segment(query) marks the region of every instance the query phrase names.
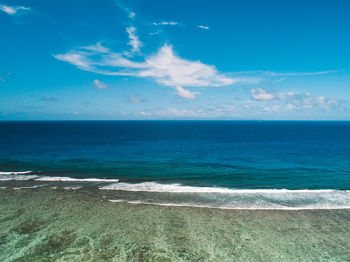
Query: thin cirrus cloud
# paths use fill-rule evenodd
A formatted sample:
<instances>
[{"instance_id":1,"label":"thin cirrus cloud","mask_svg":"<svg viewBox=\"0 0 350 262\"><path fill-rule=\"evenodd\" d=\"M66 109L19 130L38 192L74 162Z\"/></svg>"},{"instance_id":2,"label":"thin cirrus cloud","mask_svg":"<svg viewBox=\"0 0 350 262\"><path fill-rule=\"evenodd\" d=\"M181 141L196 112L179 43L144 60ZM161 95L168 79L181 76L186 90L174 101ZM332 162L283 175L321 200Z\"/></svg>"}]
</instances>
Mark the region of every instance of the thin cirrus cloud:
<instances>
[{"instance_id":1,"label":"thin cirrus cloud","mask_svg":"<svg viewBox=\"0 0 350 262\"><path fill-rule=\"evenodd\" d=\"M235 72L236 75L242 75L240 76L246 75L250 75L259 76L264 78L275 77L280 77L275 81L281 81L285 80L285 78L279 78L281 77L301 77L326 75L340 72L343 70L329 70L325 71L309 72L280 72L268 71L256 70L254 71L249 71Z\"/></svg>"},{"instance_id":2,"label":"thin cirrus cloud","mask_svg":"<svg viewBox=\"0 0 350 262\"><path fill-rule=\"evenodd\" d=\"M163 25L168 26L166 25L173 26L178 25L179 23L175 21L162 21L158 22L153 22L152 24L156 26L165 26Z\"/></svg>"},{"instance_id":3,"label":"thin cirrus cloud","mask_svg":"<svg viewBox=\"0 0 350 262\"><path fill-rule=\"evenodd\" d=\"M142 45L142 44L139 40L137 35L136 34L136 28L134 27L127 27L126 30L128 34L130 41L128 43L132 48L131 52L139 52Z\"/></svg>"},{"instance_id":4,"label":"thin cirrus cloud","mask_svg":"<svg viewBox=\"0 0 350 262\"><path fill-rule=\"evenodd\" d=\"M208 30L211 29L207 26L202 25L198 25L197 27L203 29Z\"/></svg>"},{"instance_id":5,"label":"thin cirrus cloud","mask_svg":"<svg viewBox=\"0 0 350 262\"><path fill-rule=\"evenodd\" d=\"M30 7L20 6L13 6L0 4L0 10L8 14L9 15L14 15L22 13L26 11L30 11L31 9Z\"/></svg>"},{"instance_id":6,"label":"thin cirrus cloud","mask_svg":"<svg viewBox=\"0 0 350 262\"><path fill-rule=\"evenodd\" d=\"M327 74L336 73L340 71L338 70L328 70L328 71L310 72L292 72L288 73L278 72L269 72L271 76L308 76L323 75Z\"/></svg>"},{"instance_id":7,"label":"thin cirrus cloud","mask_svg":"<svg viewBox=\"0 0 350 262\"><path fill-rule=\"evenodd\" d=\"M184 87L226 86L245 80L237 77L230 77L223 74L218 71L215 66L205 64L199 61L193 61L184 59L175 54L171 45L165 44L154 54L147 56L142 55L143 61L140 62L131 60L127 51L116 53L105 47L103 47L100 42L95 45L81 47L71 50L66 53L53 55L55 58L73 65L83 70L105 75L126 76L131 76L151 79L162 85L169 86L175 89L180 97L188 99L195 99L197 93L184 89ZM129 36L130 40L131 52L135 52L140 50L141 45L135 33L135 29L129 27L126 31L130 31Z\"/></svg>"}]
</instances>

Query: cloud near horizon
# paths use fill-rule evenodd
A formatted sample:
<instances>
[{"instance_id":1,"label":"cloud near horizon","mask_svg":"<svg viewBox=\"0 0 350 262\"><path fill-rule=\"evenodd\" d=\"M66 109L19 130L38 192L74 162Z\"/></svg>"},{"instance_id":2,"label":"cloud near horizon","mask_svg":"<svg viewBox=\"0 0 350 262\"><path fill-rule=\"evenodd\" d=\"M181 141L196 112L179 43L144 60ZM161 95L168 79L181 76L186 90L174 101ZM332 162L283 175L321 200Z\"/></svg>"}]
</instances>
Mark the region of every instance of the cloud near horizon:
<instances>
[{"instance_id":1,"label":"cloud near horizon","mask_svg":"<svg viewBox=\"0 0 350 262\"><path fill-rule=\"evenodd\" d=\"M269 92L264 89L260 88L256 88L251 90L252 99L253 101L274 103L276 105L271 106L263 105L262 108L265 111L273 112L277 112L281 109L288 110L300 110L302 109L307 110L320 109L328 111L333 108L341 108L349 105L348 101L329 98L322 96L313 95L308 92L302 93L288 92L282 93L284 92L277 93Z\"/></svg>"},{"instance_id":2,"label":"cloud near horizon","mask_svg":"<svg viewBox=\"0 0 350 262\"><path fill-rule=\"evenodd\" d=\"M175 54L171 45L165 44L154 54L148 56L140 55L144 60L142 62L130 60L128 51L114 52L103 46L99 41L96 45L81 47L71 50L66 53L53 55L57 59L71 64L82 70L93 72L99 74L115 76L131 76L151 79L162 85L169 86L175 89L180 97L188 99L195 99L197 93L185 89L182 87L201 87L212 86L216 87L230 85L240 81L246 81L237 77L228 77L218 71L215 66L205 64L199 61L193 61L184 59ZM127 43L132 47L131 52L139 52L142 45L135 33L136 28L132 27L126 28L130 41Z\"/></svg>"},{"instance_id":3,"label":"cloud near horizon","mask_svg":"<svg viewBox=\"0 0 350 262\"><path fill-rule=\"evenodd\" d=\"M276 95L271 93L269 93L265 90L261 88L256 88L251 90L252 99L254 100L258 100L267 101L272 100L276 98Z\"/></svg>"}]
</instances>

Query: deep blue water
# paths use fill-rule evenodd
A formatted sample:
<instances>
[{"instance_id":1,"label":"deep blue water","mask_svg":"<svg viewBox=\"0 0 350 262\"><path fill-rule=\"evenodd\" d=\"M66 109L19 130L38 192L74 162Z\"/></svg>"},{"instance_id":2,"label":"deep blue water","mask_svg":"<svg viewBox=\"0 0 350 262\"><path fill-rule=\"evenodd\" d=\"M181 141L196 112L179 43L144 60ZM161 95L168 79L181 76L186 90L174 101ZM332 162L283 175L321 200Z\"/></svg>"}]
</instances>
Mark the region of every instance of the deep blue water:
<instances>
[{"instance_id":1,"label":"deep blue water","mask_svg":"<svg viewBox=\"0 0 350 262\"><path fill-rule=\"evenodd\" d=\"M335 189L350 189L350 122L260 121L75 121L63 122L0 122L0 171L20 171L29 170L52 176L118 178L122 181L134 182L151 181L170 183L180 183L192 185L240 188Z\"/></svg>"}]
</instances>

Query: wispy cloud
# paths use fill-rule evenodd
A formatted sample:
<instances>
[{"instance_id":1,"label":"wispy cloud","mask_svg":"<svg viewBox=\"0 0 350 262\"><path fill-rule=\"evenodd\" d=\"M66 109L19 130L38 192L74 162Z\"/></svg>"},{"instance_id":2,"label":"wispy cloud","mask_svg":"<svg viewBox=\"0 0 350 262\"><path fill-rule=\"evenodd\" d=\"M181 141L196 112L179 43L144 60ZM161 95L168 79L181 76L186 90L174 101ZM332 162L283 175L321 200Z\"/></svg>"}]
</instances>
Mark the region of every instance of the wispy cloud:
<instances>
[{"instance_id":1,"label":"wispy cloud","mask_svg":"<svg viewBox=\"0 0 350 262\"><path fill-rule=\"evenodd\" d=\"M165 25L174 26L179 24L179 23L175 21L162 21L158 22L153 22L152 24L156 26L165 26L163 25L167 26Z\"/></svg>"},{"instance_id":2,"label":"wispy cloud","mask_svg":"<svg viewBox=\"0 0 350 262\"><path fill-rule=\"evenodd\" d=\"M132 76L153 79L158 83L167 86L173 87L181 97L189 99L194 99L196 93L184 89L185 86L191 87L206 86L224 86L233 84L240 81L246 81L240 78L226 76L218 71L215 66L205 64L199 61L193 61L181 58L174 51L171 45L165 44L154 54L147 56L137 54L142 57L139 57L136 62L130 59L127 52L113 52L102 46L100 42L94 46L80 47L67 52L68 53L53 55L57 59L71 64L82 70L93 72L106 75ZM141 45L135 33L135 29L129 27L130 44L135 52L139 49Z\"/></svg>"},{"instance_id":3,"label":"wispy cloud","mask_svg":"<svg viewBox=\"0 0 350 262\"><path fill-rule=\"evenodd\" d=\"M96 88L101 89L106 89L107 87L107 85L99 80L97 79L96 78L93 82L93 84L94 84Z\"/></svg>"},{"instance_id":4,"label":"wispy cloud","mask_svg":"<svg viewBox=\"0 0 350 262\"><path fill-rule=\"evenodd\" d=\"M142 44L139 40L137 35L136 34L136 28L134 27L127 27L126 30L128 34L130 41L128 43L132 48L132 52L139 52L142 45Z\"/></svg>"},{"instance_id":5,"label":"wispy cloud","mask_svg":"<svg viewBox=\"0 0 350 262\"><path fill-rule=\"evenodd\" d=\"M203 29L208 30L211 29L207 26L202 25L198 25L197 27Z\"/></svg>"},{"instance_id":6,"label":"wispy cloud","mask_svg":"<svg viewBox=\"0 0 350 262\"><path fill-rule=\"evenodd\" d=\"M327 74L336 73L340 71L338 70L329 70L327 71L309 72L283 72L267 72L272 76L306 76L323 75Z\"/></svg>"},{"instance_id":7,"label":"wispy cloud","mask_svg":"<svg viewBox=\"0 0 350 262\"><path fill-rule=\"evenodd\" d=\"M30 7L20 6L13 6L0 4L0 10L10 15L14 15L22 13L26 11L30 11L31 9Z\"/></svg>"},{"instance_id":8,"label":"wispy cloud","mask_svg":"<svg viewBox=\"0 0 350 262\"><path fill-rule=\"evenodd\" d=\"M254 71L247 71L235 72L235 74L240 75L251 75L265 77L278 77L278 81L282 81L286 79L282 77L286 77L311 76L324 75L341 72L341 70L329 70L325 71L309 72L280 72L268 71L260 70L256 70Z\"/></svg>"}]
</instances>

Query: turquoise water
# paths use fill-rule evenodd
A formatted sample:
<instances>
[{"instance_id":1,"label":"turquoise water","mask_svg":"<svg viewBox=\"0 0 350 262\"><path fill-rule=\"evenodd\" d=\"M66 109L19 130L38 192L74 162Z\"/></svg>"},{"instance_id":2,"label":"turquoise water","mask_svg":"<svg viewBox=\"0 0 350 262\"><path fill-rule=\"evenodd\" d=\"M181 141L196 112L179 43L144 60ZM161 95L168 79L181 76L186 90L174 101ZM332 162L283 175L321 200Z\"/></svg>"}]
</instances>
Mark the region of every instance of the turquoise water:
<instances>
[{"instance_id":1,"label":"turquoise water","mask_svg":"<svg viewBox=\"0 0 350 262\"><path fill-rule=\"evenodd\" d=\"M0 122L0 261L211 261L350 261L350 122L198 121L168 121L132 122L113 121L109 122Z\"/></svg>"},{"instance_id":2,"label":"turquoise water","mask_svg":"<svg viewBox=\"0 0 350 262\"><path fill-rule=\"evenodd\" d=\"M44 186L76 188L91 187L107 190L124 191L124 198L110 199L116 201L133 202L137 201L147 204L217 207L224 208L296 209L329 208L349 208L350 202L350 122L246 121L65 121L61 122L0 122L0 187L31 187Z\"/></svg>"},{"instance_id":3,"label":"turquoise water","mask_svg":"<svg viewBox=\"0 0 350 262\"><path fill-rule=\"evenodd\" d=\"M159 262L180 261L240 261L244 262L301 261L349 261L350 253L350 210L299 210L295 211L275 210L230 210L206 208L173 207L124 203L107 201L121 196L122 192L88 189L72 190L44 187L31 189L0 189L0 261L34 261L155 261Z\"/></svg>"}]
</instances>

